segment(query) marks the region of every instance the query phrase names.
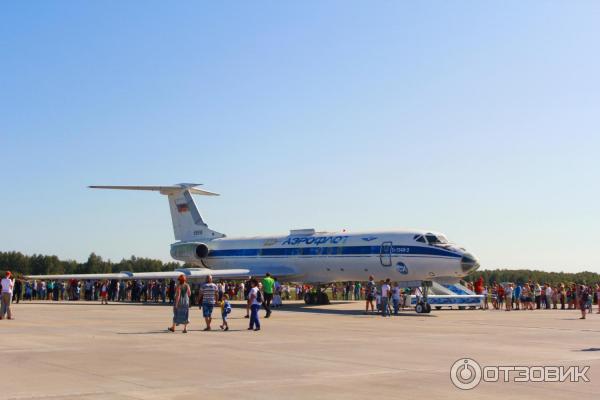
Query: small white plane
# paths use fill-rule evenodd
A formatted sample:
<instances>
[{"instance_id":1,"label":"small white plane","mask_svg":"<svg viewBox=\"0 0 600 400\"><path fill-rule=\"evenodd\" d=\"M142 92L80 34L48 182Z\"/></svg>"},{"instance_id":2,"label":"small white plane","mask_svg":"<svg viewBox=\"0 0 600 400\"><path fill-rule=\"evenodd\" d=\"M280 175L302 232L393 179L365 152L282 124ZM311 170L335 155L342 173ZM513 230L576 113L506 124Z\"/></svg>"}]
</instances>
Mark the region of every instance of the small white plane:
<instances>
[{"instance_id":1,"label":"small white plane","mask_svg":"<svg viewBox=\"0 0 600 400\"><path fill-rule=\"evenodd\" d=\"M318 232L313 229L290 230L289 235L230 238L209 228L200 214L192 195L215 196L219 194L198 188L199 184L183 183L171 186L89 186L95 189L158 191L168 198L176 242L172 244L170 253L173 258L200 267L179 269L169 272L124 272L108 274L87 274L30 276L37 279L174 279L183 273L190 279L198 279L211 275L216 278L241 279L264 276L268 272L282 280L293 282L303 282L321 285L343 281L365 281L371 275L377 280L387 279L402 282L411 287L430 287L432 278L458 279L479 268L478 259L463 248L449 242L443 234L424 230L377 231L369 232ZM431 312L426 293L423 300L416 305L416 312ZM305 300L309 303L329 302L325 294L319 291L319 295Z\"/></svg>"}]
</instances>

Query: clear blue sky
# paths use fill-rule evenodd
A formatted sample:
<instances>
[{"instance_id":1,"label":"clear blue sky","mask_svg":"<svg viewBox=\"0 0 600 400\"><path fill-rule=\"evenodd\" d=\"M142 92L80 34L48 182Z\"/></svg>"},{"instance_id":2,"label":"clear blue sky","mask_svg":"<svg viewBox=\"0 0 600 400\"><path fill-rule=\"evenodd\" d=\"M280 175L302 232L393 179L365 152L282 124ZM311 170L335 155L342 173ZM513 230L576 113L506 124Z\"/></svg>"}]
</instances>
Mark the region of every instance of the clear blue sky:
<instances>
[{"instance_id":1,"label":"clear blue sky","mask_svg":"<svg viewBox=\"0 0 600 400\"><path fill-rule=\"evenodd\" d=\"M287 232L289 228L350 229L424 228L441 231L477 254L485 267L532 267L553 270L600 270L598 235L600 186L600 1L433 1L417 2L311 1L203 2L125 1L13 1L0 4L0 250L51 254L83 261L92 250L113 261L133 255L168 259L173 236L166 199L154 193L93 191L85 188L91 184L167 184L198 181L223 196L197 199L210 226L231 236Z\"/></svg>"}]
</instances>

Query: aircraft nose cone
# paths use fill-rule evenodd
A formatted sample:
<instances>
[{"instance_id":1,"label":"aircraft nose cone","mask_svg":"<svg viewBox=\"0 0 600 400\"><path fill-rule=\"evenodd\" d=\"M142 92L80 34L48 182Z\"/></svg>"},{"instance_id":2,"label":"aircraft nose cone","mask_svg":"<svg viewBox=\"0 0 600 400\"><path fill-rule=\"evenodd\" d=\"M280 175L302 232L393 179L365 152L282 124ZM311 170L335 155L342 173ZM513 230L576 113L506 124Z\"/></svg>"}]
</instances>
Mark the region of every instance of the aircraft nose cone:
<instances>
[{"instance_id":1,"label":"aircraft nose cone","mask_svg":"<svg viewBox=\"0 0 600 400\"><path fill-rule=\"evenodd\" d=\"M479 264L478 260L472 254L466 253L462 255L461 262L461 268L464 273L469 273L478 269L480 265Z\"/></svg>"}]
</instances>

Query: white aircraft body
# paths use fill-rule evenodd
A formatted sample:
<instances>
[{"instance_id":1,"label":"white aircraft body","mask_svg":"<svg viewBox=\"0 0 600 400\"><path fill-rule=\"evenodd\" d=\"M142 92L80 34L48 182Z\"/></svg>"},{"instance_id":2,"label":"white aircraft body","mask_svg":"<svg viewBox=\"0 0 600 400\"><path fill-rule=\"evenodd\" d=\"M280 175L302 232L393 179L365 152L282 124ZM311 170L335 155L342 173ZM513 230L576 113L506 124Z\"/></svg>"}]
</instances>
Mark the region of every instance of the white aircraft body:
<instances>
[{"instance_id":1,"label":"white aircraft body","mask_svg":"<svg viewBox=\"0 0 600 400\"><path fill-rule=\"evenodd\" d=\"M371 275L377 280L388 279L403 282L418 282L413 287L438 278L457 280L480 267L477 259L463 248L449 242L443 234L422 230L355 232L317 232L313 229L291 230L288 235L239 238L228 238L224 234L211 230L201 217L192 194L214 196L218 194L198 188L199 184L179 184L172 186L89 186L98 189L138 190L157 191L168 197L176 242L171 245L171 255L174 259L198 266L200 268L184 268L169 272L150 272L142 273L124 272L109 274L52 275L30 277L40 279L164 279L175 278L183 273L191 279L205 277L209 274L218 278L242 278L263 276L268 272L284 281L324 284L343 281L365 281Z\"/></svg>"}]
</instances>

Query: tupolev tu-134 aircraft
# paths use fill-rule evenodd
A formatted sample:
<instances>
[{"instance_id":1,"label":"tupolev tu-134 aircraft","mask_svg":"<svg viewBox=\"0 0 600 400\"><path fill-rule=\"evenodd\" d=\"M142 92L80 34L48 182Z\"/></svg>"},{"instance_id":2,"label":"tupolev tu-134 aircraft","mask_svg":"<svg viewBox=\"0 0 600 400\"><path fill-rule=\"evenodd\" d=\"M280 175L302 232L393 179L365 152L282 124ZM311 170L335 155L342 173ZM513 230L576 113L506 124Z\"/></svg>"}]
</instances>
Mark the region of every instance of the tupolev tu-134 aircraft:
<instances>
[{"instance_id":1,"label":"tupolev tu-134 aircraft","mask_svg":"<svg viewBox=\"0 0 600 400\"><path fill-rule=\"evenodd\" d=\"M29 277L40 279L171 279L183 273L190 279L200 279L210 275L217 278L231 279L263 276L268 272L282 280L292 282L303 282L321 285L343 281L365 281L371 275L377 280L389 279L427 288L433 279L459 279L480 267L476 257L461 247L449 242L443 234L424 230L404 230L361 232L318 232L313 229L303 229L291 230L288 235L232 238L209 228L200 214L192 195L218 196L218 194L199 188L200 184L183 183L171 186L89 186L94 189L105 189L155 191L167 196L170 209L176 242L172 244L170 254L174 259L198 266L198 268L183 268L168 272L161 272L57 275L35 276ZM423 304L417 304L417 312L429 312L431 308L427 303L426 291ZM320 293L319 300L310 300L317 302L328 302L324 293Z\"/></svg>"}]
</instances>

